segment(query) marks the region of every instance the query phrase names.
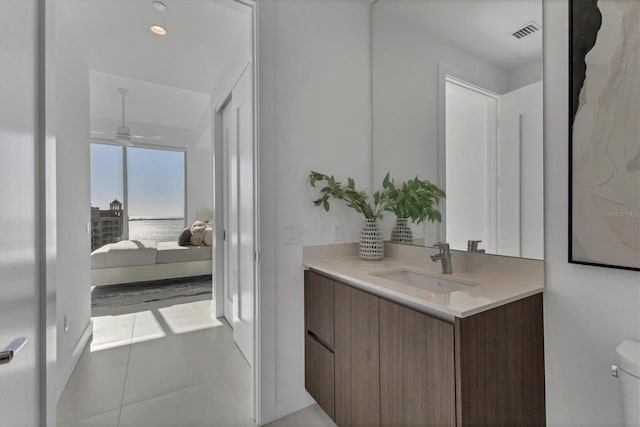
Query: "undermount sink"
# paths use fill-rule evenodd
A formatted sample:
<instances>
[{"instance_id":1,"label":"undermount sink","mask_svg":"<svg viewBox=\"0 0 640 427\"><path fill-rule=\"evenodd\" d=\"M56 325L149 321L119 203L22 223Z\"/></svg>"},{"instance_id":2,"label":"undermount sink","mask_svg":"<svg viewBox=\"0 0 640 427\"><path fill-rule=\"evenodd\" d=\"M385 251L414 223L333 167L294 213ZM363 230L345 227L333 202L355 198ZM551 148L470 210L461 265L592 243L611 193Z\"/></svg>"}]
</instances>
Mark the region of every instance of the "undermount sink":
<instances>
[{"instance_id":1,"label":"undermount sink","mask_svg":"<svg viewBox=\"0 0 640 427\"><path fill-rule=\"evenodd\" d=\"M464 284L439 278L413 271L407 270L395 270L393 271L389 271L377 273L371 273L372 275L389 280L404 284L413 287L436 293L448 293L467 288L473 285Z\"/></svg>"}]
</instances>

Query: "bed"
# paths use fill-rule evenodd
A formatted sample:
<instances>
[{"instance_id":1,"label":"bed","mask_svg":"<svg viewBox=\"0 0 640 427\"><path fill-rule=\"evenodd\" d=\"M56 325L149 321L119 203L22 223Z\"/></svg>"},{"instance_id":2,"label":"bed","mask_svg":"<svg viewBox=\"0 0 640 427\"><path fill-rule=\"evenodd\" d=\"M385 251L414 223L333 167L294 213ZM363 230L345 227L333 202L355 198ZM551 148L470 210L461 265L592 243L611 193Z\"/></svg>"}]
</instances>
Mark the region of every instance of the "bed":
<instances>
[{"instance_id":1,"label":"bed","mask_svg":"<svg viewBox=\"0 0 640 427\"><path fill-rule=\"evenodd\" d=\"M179 246L177 242L157 242L153 240L134 241L126 240L121 242L107 244L93 251L91 255L92 279L92 286L136 282L161 279L194 276L212 274L212 246Z\"/></svg>"}]
</instances>

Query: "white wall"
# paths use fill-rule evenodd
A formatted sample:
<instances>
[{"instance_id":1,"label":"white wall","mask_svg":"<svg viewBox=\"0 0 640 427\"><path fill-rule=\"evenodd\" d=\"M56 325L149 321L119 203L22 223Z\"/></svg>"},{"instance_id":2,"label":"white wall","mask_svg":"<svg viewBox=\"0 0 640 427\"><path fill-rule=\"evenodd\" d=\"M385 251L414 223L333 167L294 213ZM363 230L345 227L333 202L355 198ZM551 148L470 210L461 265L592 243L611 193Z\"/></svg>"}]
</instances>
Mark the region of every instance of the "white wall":
<instances>
[{"instance_id":1,"label":"white wall","mask_svg":"<svg viewBox=\"0 0 640 427\"><path fill-rule=\"evenodd\" d=\"M260 0L259 9L260 70L260 166L261 264L259 296L263 307L275 307L275 312L266 311L258 321L262 334L263 403L261 409L264 421L298 410L311 402L304 389L303 277L302 246L334 242L334 227L342 228L342 241L356 241L364 221L356 213L336 203L329 214L311 204L318 193L309 187L307 177L311 169L334 174L340 178L354 177L358 186L367 188L370 177L369 59L369 33L368 6L364 2L332 0ZM299 241L287 241L285 227L292 227L299 234ZM271 379L276 389L268 387Z\"/></svg>"},{"instance_id":2,"label":"white wall","mask_svg":"<svg viewBox=\"0 0 640 427\"><path fill-rule=\"evenodd\" d=\"M187 205L186 220L188 226L197 219L211 219L213 216L213 140L211 120L198 138L193 146L187 148ZM204 210L209 212L210 218L199 218L199 213ZM207 116L211 117L210 112L207 110Z\"/></svg>"},{"instance_id":3,"label":"white wall","mask_svg":"<svg viewBox=\"0 0 640 427\"><path fill-rule=\"evenodd\" d=\"M439 125L445 122L439 122L439 92L444 86L444 72L494 92L502 93L507 91L507 72L500 68L428 34L428 29L406 24L402 17L403 13L412 13L411 3L380 2L373 9L373 30L372 38L373 48L373 144L374 148L373 175L374 185L379 186L385 174L389 171L399 182L417 176L435 183L439 182L439 156L438 151ZM389 237L395 220L391 214L387 214L382 226L385 238ZM413 226L415 238L425 237L425 226Z\"/></svg>"},{"instance_id":4,"label":"white wall","mask_svg":"<svg viewBox=\"0 0 640 427\"><path fill-rule=\"evenodd\" d=\"M549 425L622 425L621 398L618 388L620 381L610 376L609 367L615 360L615 348L624 339L640 340L640 273L634 272L568 264L568 220L567 216L568 196L567 184L568 146L568 8L566 0L545 0L544 23L545 62L544 66L545 172L545 245L546 275L545 310L545 344L547 421Z\"/></svg>"},{"instance_id":5,"label":"white wall","mask_svg":"<svg viewBox=\"0 0 640 427\"><path fill-rule=\"evenodd\" d=\"M536 62L519 67L508 72L508 91L512 91L517 89L542 80L543 68L542 61L536 61Z\"/></svg>"},{"instance_id":6,"label":"white wall","mask_svg":"<svg viewBox=\"0 0 640 427\"><path fill-rule=\"evenodd\" d=\"M57 136L57 270L58 296L57 300L58 354L58 386L61 391L75 365L73 353L90 321L90 252L91 248L90 237L86 232L86 224L90 219L90 156L88 140L90 123L89 116L89 70L80 53L63 15L58 13L57 32L57 102L56 106ZM68 318L68 332L64 332L64 316Z\"/></svg>"}]
</instances>

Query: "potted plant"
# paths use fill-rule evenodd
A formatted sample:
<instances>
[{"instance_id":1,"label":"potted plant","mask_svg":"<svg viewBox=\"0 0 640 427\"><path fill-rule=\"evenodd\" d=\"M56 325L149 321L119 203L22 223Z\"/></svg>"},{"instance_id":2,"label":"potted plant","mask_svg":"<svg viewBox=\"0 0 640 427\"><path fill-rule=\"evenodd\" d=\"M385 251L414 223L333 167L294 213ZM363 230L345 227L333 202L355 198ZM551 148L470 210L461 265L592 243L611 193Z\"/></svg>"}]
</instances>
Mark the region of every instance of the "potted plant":
<instances>
[{"instance_id":1,"label":"potted plant","mask_svg":"<svg viewBox=\"0 0 640 427\"><path fill-rule=\"evenodd\" d=\"M309 178L310 185L315 188L317 183L325 185L320 189L321 197L313 201L314 205L322 207L329 212L331 199L343 200L348 206L365 217L365 225L361 233L359 252L360 258L366 260L381 260L384 255L384 246L381 232L376 221L382 217L382 212L388 210L395 202L386 191L376 191L373 196L373 205L369 202L367 193L356 189L354 179L349 177L346 185L338 181L332 176L317 172L311 171ZM388 175L384 180L389 181Z\"/></svg>"},{"instance_id":2,"label":"potted plant","mask_svg":"<svg viewBox=\"0 0 640 427\"><path fill-rule=\"evenodd\" d=\"M413 236L411 228L407 225L409 220L416 224L419 224L429 219L430 222L441 221L441 213L436 209L439 202L446 197L445 192L431 182L426 180L422 180L417 177L409 180L396 187L393 181L389 179L387 174L383 183L383 187L387 193L389 198L393 199L394 203L389 204L386 209L394 213L397 219L397 223L392 232L391 241L399 243L413 243Z\"/></svg>"}]
</instances>

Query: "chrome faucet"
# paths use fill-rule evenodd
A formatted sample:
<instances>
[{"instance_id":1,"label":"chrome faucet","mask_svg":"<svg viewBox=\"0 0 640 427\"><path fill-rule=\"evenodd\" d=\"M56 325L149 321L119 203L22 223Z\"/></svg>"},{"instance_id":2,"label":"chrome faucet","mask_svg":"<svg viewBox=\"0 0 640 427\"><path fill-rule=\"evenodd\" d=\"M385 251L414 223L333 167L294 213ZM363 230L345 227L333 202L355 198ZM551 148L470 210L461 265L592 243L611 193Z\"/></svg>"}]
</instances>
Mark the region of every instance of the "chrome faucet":
<instances>
[{"instance_id":1,"label":"chrome faucet","mask_svg":"<svg viewBox=\"0 0 640 427\"><path fill-rule=\"evenodd\" d=\"M431 255L431 260L434 262L442 261L442 274L452 274L452 268L450 248L448 243L441 242L434 245L434 247L439 248L440 252L437 254Z\"/></svg>"},{"instance_id":2,"label":"chrome faucet","mask_svg":"<svg viewBox=\"0 0 640 427\"><path fill-rule=\"evenodd\" d=\"M485 253L485 249L478 249L478 245L483 241L480 240L468 240L468 252L483 253Z\"/></svg>"}]
</instances>

